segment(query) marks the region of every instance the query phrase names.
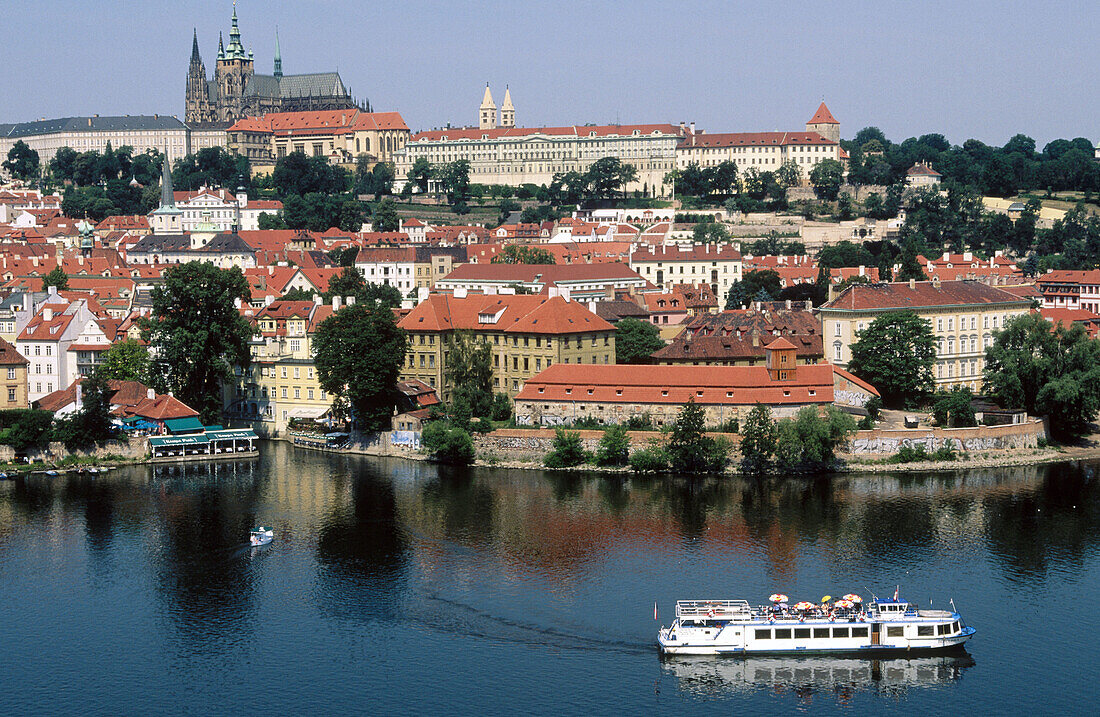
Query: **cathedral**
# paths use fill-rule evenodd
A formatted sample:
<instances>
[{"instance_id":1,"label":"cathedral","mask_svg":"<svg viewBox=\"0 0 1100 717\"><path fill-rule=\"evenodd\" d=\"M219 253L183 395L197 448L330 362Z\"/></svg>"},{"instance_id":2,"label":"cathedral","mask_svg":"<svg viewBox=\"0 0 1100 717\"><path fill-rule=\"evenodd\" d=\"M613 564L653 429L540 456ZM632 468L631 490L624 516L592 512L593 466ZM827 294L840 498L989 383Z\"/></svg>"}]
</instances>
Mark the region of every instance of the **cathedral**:
<instances>
[{"instance_id":1,"label":"cathedral","mask_svg":"<svg viewBox=\"0 0 1100 717\"><path fill-rule=\"evenodd\" d=\"M255 74L252 49L244 50L236 12L234 8L228 46L224 45L221 34L213 80L208 77L199 50L196 30L186 84L185 117L187 124L216 123L229 123L246 116L258 116L272 112L289 112L319 110L359 109L370 112L369 103L356 103L337 72L284 75L277 31L275 47L273 75Z\"/></svg>"}]
</instances>

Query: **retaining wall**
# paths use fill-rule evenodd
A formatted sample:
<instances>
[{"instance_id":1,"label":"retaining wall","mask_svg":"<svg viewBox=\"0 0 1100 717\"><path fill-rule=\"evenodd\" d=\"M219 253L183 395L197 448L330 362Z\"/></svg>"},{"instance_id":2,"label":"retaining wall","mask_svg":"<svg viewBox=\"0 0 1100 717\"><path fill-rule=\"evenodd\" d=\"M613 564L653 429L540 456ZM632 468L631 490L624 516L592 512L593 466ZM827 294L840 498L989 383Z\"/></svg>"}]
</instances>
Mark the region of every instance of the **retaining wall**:
<instances>
[{"instance_id":1,"label":"retaining wall","mask_svg":"<svg viewBox=\"0 0 1100 717\"><path fill-rule=\"evenodd\" d=\"M915 447L922 444L929 454L946 445L960 452L991 451L1007 451L1037 448L1040 438L1046 440L1049 436L1047 424L1043 419L1031 419L1026 423L997 426L983 426L971 428L883 429L856 432L850 440L846 451L849 455L894 454L903 446Z\"/></svg>"}]
</instances>

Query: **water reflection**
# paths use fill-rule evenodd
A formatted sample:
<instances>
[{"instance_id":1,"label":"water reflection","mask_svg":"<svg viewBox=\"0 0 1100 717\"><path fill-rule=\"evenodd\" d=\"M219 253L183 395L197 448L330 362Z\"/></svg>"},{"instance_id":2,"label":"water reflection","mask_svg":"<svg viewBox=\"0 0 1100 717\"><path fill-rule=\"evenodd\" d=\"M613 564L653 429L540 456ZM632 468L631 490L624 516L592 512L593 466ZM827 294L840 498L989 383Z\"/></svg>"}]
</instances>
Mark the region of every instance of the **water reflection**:
<instances>
[{"instance_id":1,"label":"water reflection","mask_svg":"<svg viewBox=\"0 0 1100 717\"><path fill-rule=\"evenodd\" d=\"M827 697L843 704L859 692L868 691L896 696L902 695L911 690L941 686L958 681L976 662L966 652L950 655L905 659L880 659L828 657L666 658L662 660L662 671L676 678L678 690L697 696L710 698L730 696L745 692L766 691L778 696L794 696L800 701L811 701L816 697Z\"/></svg>"}]
</instances>

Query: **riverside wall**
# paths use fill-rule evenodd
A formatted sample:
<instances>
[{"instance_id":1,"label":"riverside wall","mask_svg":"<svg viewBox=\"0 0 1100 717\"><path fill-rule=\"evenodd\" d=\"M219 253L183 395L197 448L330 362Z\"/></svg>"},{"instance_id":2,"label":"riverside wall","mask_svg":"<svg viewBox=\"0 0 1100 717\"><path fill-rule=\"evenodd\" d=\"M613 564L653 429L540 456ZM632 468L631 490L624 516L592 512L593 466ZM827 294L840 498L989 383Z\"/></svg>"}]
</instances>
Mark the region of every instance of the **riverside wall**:
<instances>
[{"instance_id":1,"label":"riverside wall","mask_svg":"<svg viewBox=\"0 0 1100 717\"><path fill-rule=\"evenodd\" d=\"M71 451L65 448L64 442L51 442L45 450L33 450L23 453L33 462L40 462L49 463L73 457L103 459L109 457L119 457L131 460L139 460L144 458L149 451L146 437L131 437L124 441L112 441L90 450ZM10 446L0 445L0 462L10 462L16 460L16 451Z\"/></svg>"},{"instance_id":2,"label":"riverside wall","mask_svg":"<svg viewBox=\"0 0 1100 717\"><path fill-rule=\"evenodd\" d=\"M1040 439L1045 441L1049 436L1047 422L1042 419L1030 419L1025 423L996 426L982 426L971 428L883 429L856 432L849 441L846 453L852 455L894 454L903 446L915 448L921 444L929 454L947 445L960 452L997 451L1013 451L1038 448Z\"/></svg>"}]
</instances>

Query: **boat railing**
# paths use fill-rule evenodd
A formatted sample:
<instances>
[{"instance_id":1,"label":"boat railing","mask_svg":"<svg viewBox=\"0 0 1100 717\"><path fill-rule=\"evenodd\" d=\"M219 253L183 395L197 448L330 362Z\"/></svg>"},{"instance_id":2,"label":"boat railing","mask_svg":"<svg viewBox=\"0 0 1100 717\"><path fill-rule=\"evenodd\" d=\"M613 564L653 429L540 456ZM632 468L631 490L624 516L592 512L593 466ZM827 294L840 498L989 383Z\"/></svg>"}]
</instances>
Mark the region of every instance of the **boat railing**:
<instances>
[{"instance_id":1,"label":"boat railing","mask_svg":"<svg viewBox=\"0 0 1100 717\"><path fill-rule=\"evenodd\" d=\"M747 600L685 600L676 602L676 614L678 618L690 618L695 617L741 619L747 619L751 617L752 611Z\"/></svg>"}]
</instances>

